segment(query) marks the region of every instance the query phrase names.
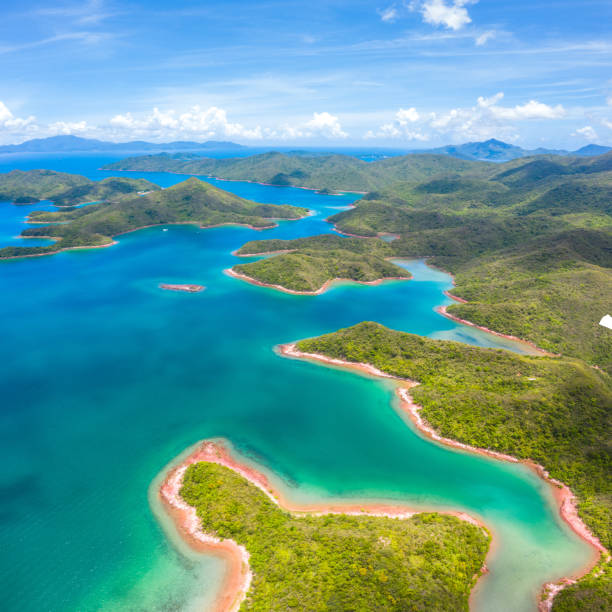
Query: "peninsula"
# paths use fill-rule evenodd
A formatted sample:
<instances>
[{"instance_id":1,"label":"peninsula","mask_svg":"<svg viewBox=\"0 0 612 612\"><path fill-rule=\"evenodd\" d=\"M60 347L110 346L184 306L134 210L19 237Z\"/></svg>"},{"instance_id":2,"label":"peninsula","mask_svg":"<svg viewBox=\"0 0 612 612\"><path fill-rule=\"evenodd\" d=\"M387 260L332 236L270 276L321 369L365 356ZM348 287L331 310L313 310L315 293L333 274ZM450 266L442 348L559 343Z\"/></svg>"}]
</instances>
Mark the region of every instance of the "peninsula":
<instances>
[{"instance_id":1,"label":"peninsula","mask_svg":"<svg viewBox=\"0 0 612 612\"><path fill-rule=\"evenodd\" d=\"M22 231L24 237L50 237L57 240L53 245L42 247L7 247L0 250L0 258L5 258L48 254L71 248L110 246L116 236L142 228L172 224L192 224L201 227L211 227L223 225L244 225L257 229L274 227L277 219L298 219L309 214L307 209L285 205L260 204L242 198L195 178L191 178L168 189L153 191L145 195L95 204L73 210L57 212L35 212L30 215L29 221L40 225Z\"/></svg>"},{"instance_id":2,"label":"peninsula","mask_svg":"<svg viewBox=\"0 0 612 612\"><path fill-rule=\"evenodd\" d=\"M114 201L128 197L133 197L137 194L159 190L160 187L145 179L117 178L108 178L97 182L80 175L70 174L48 170L33 170L25 171L15 170L5 174L0 174L0 201L8 201L17 204L34 203L40 200L50 200L57 206L68 207L86 203L102 201Z\"/></svg>"},{"instance_id":3,"label":"peninsula","mask_svg":"<svg viewBox=\"0 0 612 612\"><path fill-rule=\"evenodd\" d=\"M468 517L414 512L402 507L362 505L358 508L348 506L294 507L272 490L264 475L236 461L220 443L207 442L169 473L161 489L162 499L188 541L198 549L233 556L234 575L228 582L228 590L222 595L223 609L279 610L298 609L353 609L418 610L447 609L467 611L469 593L483 568L490 538L488 532Z\"/></svg>"}]
</instances>

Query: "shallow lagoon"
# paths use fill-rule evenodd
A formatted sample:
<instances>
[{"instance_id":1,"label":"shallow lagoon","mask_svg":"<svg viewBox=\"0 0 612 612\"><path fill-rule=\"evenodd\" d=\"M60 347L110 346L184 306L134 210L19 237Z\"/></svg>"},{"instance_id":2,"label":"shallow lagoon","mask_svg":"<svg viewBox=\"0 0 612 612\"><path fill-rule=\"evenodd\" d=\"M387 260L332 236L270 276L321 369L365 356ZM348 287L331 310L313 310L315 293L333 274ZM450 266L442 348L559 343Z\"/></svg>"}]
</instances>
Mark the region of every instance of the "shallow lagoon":
<instances>
[{"instance_id":1,"label":"shallow lagoon","mask_svg":"<svg viewBox=\"0 0 612 612\"><path fill-rule=\"evenodd\" d=\"M449 277L418 262L406 263L416 278L372 287L343 284L318 297L288 295L241 282L223 274L237 259L230 253L250 239L311 235L333 229L323 220L357 196L322 196L310 191L215 180L221 187L258 201L309 206L317 215L259 232L241 228L198 229L190 227L153 228L122 236L115 247L7 262L0 265L0 334L5 359L0 378L3 402L0 417L2 510L0 528L4 551L0 559L0 596L5 610L153 610L188 609L212 598L223 569L218 560L190 555L166 537L149 504L148 489L165 464L201 438L224 436L249 458L270 471L294 498L388 498L415 506L460 509L481 517L495 532L497 547L489 562L491 571L474 599L479 610L531 610L539 585L579 568L589 556L589 551L558 518L548 487L525 468L443 448L420 437L394 409L393 385L348 372L283 358L273 352L274 345L330 331L365 320L376 320L390 327L434 337L451 338L485 346L521 347L448 320L433 312L435 306L450 302L441 292L451 286ZM80 158L28 159L29 167L47 167L101 178L107 174L96 170L105 160L92 156ZM203 284L208 288L200 294L159 291L158 282ZM168 186L184 177L129 173ZM15 207L0 203L0 218L15 216Z\"/></svg>"}]
</instances>

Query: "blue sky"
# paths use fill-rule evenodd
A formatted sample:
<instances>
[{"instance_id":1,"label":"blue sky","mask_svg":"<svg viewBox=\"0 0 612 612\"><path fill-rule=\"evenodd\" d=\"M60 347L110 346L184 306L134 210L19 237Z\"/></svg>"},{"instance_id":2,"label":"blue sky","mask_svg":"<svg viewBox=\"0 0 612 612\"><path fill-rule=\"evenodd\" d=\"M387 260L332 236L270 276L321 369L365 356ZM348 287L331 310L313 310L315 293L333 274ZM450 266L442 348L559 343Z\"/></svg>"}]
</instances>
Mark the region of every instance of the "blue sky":
<instances>
[{"instance_id":1,"label":"blue sky","mask_svg":"<svg viewBox=\"0 0 612 612\"><path fill-rule=\"evenodd\" d=\"M612 143L612 2L608 0L406 0L390 1L340 0L184 1L92 0L49 2L3 0L0 24L0 144L63 133L114 140L228 139L247 144L362 145L420 148L495 137L525 146L579 147L589 142Z\"/></svg>"}]
</instances>

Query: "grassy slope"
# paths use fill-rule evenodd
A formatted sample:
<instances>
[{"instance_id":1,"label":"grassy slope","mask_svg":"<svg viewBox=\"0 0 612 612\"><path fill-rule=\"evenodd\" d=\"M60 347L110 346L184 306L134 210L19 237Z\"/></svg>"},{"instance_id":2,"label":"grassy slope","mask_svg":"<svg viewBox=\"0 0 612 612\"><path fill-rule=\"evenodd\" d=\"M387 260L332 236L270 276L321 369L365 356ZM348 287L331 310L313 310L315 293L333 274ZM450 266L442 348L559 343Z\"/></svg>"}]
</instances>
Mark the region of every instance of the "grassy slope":
<instances>
[{"instance_id":1,"label":"grassy slope","mask_svg":"<svg viewBox=\"0 0 612 612\"><path fill-rule=\"evenodd\" d=\"M246 244L237 253L241 255L252 253L276 251L291 251L255 261L234 266L232 270L268 284L278 285L294 291L314 292L320 289L326 282L337 278L365 282L394 277L408 277L408 272L384 259L394 254L387 244L379 240L346 239L338 236L322 235L294 240L255 241Z\"/></svg>"},{"instance_id":2,"label":"grassy slope","mask_svg":"<svg viewBox=\"0 0 612 612\"><path fill-rule=\"evenodd\" d=\"M193 178L165 190L115 202L91 205L77 210L53 213L41 213L33 217L38 221L62 224L29 228L22 233L27 236L46 236L51 235L60 239L57 243L49 247L15 247L0 249L0 258L23 255L54 252L64 248L79 246L92 246L110 243L113 236L145 226L173 223L191 223L206 226L229 223L246 224L261 228L274 226L273 218L295 219L305 215L306 209L284 205L280 206L255 203L236 196L197 179Z\"/></svg>"},{"instance_id":3,"label":"grassy slope","mask_svg":"<svg viewBox=\"0 0 612 612\"><path fill-rule=\"evenodd\" d=\"M246 547L250 554L249 564L254 574L252 586L241 609L267 611L306 610L467 610L469 592L482 565L488 548L488 538L481 529L454 518L432 514L419 514L407 520L373 517L332 515L324 516L294 516L281 510L256 487L228 468L211 463L198 463L188 467L180 495L196 508L204 531L222 538L229 538Z\"/></svg>"},{"instance_id":4,"label":"grassy slope","mask_svg":"<svg viewBox=\"0 0 612 612\"><path fill-rule=\"evenodd\" d=\"M161 190L159 186L145 179L132 179L123 177L117 178L106 178L101 181L86 185L75 187L66 191L62 192L53 198L46 199L52 199L57 206L71 206L87 202L110 201L115 201L125 198L131 198L140 192L148 192Z\"/></svg>"},{"instance_id":5,"label":"grassy slope","mask_svg":"<svg viewBox=\"0 0 612 612\"><path fill-rule=\"evenodd\" d=\"M520 356L505 351L476 348L453 342L433 340L387 329L378 324L365 322L350 328L297 343L300 350L355 362L365 362L393 375L420 381L421 385L411 390L415 401L423 407L423 416L444 436L472 445L535 460L546 468L552 476L568 484L578 496L581 516L606 546L612 546L612 481L610 477L612 458L610 446L612 406L612 381L609 375L590 368L578 360Z\"/></svg>"}]
</instances>

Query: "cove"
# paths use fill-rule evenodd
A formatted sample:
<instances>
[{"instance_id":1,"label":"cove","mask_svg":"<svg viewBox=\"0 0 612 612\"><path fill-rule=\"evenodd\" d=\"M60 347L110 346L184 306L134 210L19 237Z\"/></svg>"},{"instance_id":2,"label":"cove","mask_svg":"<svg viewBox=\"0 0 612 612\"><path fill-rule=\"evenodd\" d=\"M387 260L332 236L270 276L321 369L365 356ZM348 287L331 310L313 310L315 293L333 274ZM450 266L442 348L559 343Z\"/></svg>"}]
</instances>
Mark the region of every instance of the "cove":
<instances>
[{"instance_id":1,"label":"cove","mask_svg":"<svg viewBox=\"0 0 612 612\"><path fill-rule=\"evenodd\" d=\"M540 585L578 570L589 560L590 550L559 518L548 487L527 468L445 448L422 438L396 410L393 384L342 370L282 358L273 346L370 320L408 332L521 351L528 348L444 319L433 308L451 302L442 294L452 286L450 277L419 262L405 262L415 279L372 287L342 284L317 297L287 295L229 278L221 272L239 260L230 253L251 239L300 237L333 230L323 219L358 196L326 196L303 190L222 181L218 186L258 201L309 206L316 215L260 232L239 228L198 229L191 227L152 228L122 236L114 247L5 262L0 266L0 334L5 362L0 372L2 461L0 465L2 555L0 559L0 595L5 610L200 610L212 601L224 570L217 558L194 555L170 537L156 518L154 486L161 469L199 440L219 436L231 441L237 453L270 475L287 496L296 500L385 499L415 507L460 510L479 518L492 528L496 546L488 562L490 572L473 597L476 610L533 610ZM208 287L193 295L159 290L159 283L194 283ZM81 169L73 158L70 170L100 179L97 158L83 158ZM14 215L16 207L0 202L0 215ZM166 186L184 177L163 175ZM36 166L63 169L43 159ZM160 182L147 173L130 175Z\"/></svg>"}]
</instances>

